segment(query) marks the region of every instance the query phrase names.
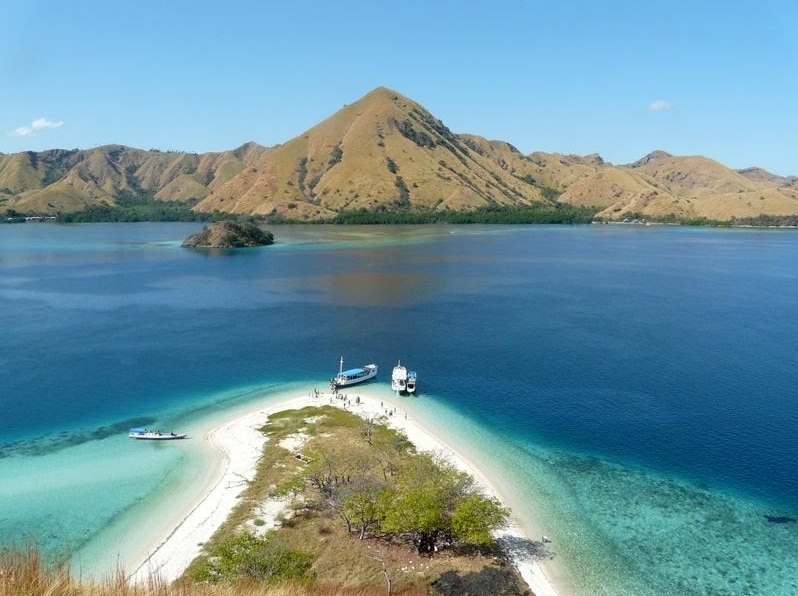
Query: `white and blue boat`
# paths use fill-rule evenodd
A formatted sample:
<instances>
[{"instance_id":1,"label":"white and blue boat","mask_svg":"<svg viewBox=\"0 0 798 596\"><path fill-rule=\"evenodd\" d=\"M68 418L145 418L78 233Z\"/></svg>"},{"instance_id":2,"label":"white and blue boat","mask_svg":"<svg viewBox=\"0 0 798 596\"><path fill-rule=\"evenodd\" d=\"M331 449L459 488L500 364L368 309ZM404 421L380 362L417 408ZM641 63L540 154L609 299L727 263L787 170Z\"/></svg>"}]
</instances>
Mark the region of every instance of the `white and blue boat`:
<instances>
[{"instance_id":1,"label":"white and blue boat","mask_svg":"<svg viewBox=\"0 0 798 596\"><path fill-rule=\"evenodd\" d=\"M331 387L338 388L353 385L364 382L376 377L378 370L377 364L369 364L359 368L355 368L347 370L343 370L343 357L341 357L339 367L339 373L330 380Z\"/></svg>"},{"instance_id":2,"label":"white and blue boat","mask_svg":"<svg viewBox=\"0 0 798 596\"><path fill-rule=\"evenodd\" d=\"M416 390L417 375L416 371L409 371L407 375L406 384L406 391L410 394L414 394Z\"/></svg>"},{"instance_id":3,"label":"white and blue boat","mask_svg":"<svg viewBox=\"0 0 798 596\"><path fill-rule=\"evenodd\" d=\"M132 428L129 432L129 438L141 440L176 440L188 438L188 435L184 433L179 433L169 432L167 433L156 430L151 430L144 428Z\"/></svg>"}]
</instances>

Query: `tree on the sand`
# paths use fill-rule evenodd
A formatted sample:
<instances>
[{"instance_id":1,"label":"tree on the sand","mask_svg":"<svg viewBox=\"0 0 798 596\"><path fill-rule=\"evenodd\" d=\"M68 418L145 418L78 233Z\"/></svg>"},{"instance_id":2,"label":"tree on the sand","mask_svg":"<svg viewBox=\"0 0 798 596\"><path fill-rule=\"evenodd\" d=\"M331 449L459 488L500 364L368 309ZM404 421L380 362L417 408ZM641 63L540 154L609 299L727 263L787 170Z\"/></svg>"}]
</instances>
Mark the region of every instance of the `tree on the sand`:
<instances>
[{"instance_id":1,"label":"tree on the sand","mask_svg":"<svg viewBox=\"0 0 798 596\"><path fill-rule=\"evenodd\" d=\"M387 505L391 498L393 491L385 483L375 479L360 477L341 489L341 505L339 513L346 523L349 531L355 526L359 528L359 539L364 539L367 533L380 525L385 516Z\"/></svg>"},{"instance_id":2,"label":"tree on the sand","mask_svg":"<svg viewBox=\"0 0 798 596\"><path fill-rule=\"evenodd\" d=\"M414 542L419 553L429 553L434 551L436 542L440 534L451 534L451 516L460 500L473 491L473 481L470 477L445 461L425 455L414 457L414 466L404 471L402 486L395 499L387 511L382 527L384 531L398 534L411 532L414 536Z\"/></svg>"},{"instance_id":3,"label":"tree on the sand","mask_svg":"<svg viewBox=\"0 0 798 596\"><path fill-rule=\"evenodd\" d=\"M409 533L414 534L414 542L419 553L433 551L437 535L446 528L444 503L441 492L429 485L407 489L401 492L388 510L386 517L382 525L383 530L394 534Z\"/></svg>"},{"instance_id":4,"label":"tree on the sand","mask_svg":"<svg viewBox=\"0 0 798 596\"><path fill-rule=\"evenodd\" d=\"M459 500L451 517L451 528L455 537L458 541L481 549L493 543L493 532L506 526L509 516L509 510L503 507L497 499L484 496L478 493L473 493L464 496Z\"/></svg>"}]
</instances>

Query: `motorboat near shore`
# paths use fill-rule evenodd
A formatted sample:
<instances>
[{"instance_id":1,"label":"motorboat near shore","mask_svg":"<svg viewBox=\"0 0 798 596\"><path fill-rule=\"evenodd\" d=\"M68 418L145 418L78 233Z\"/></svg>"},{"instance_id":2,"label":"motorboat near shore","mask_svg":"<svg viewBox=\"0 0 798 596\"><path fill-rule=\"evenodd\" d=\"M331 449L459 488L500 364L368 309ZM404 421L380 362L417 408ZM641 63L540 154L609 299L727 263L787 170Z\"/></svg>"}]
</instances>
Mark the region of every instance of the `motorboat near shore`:
<instances>
[{"instance_id":1,"label":"motorboat near shore","mask_svg":"<svg viewBox=\"0 0 798 596\"><path fill-rule=\"evenodd\" d=\"M407 390L407 380L408 376L406 367L402 366L400 360L397 365L393 369L392 373L391 386L392 390L398 393L403 392Z\"/></svg>"},{"instance_id":2,"label":"motorboat near shore","mask_svg":"<svg viewBox=\"0 0 798 596\"><path fill-rule=\"evenodd\" d=\"M338 388L358 384L369 380L377 376L378 368L376 364L369 364L359 368L355 368L347 370L343 370L343 357L341 357L339 367L339 373L334 377L330 379L331 388Z\"/></svg>"},{"instance_id":3,"label":"motorboat near shore","mask_svg":"<svg viewBox=\"0 0 798 596\"><path fill-rule=\"evenodd\" d=\"M416 371L409 371L407 375L406 386L406 391L410 394L414 394L416 390L417 375Z\"/></svg>"},{"instance_id":4,"label":"motorboat near shore","mask_svg":"<svg viewBox=\"0 0 798 596\"><path fill-rule=\"evenodd\" d=\"M144 428L134 428L129 430L129 438L141 440L174 440L185 439L189 436L185 433L181 433L169 432L167 433L156 430L151 430Z\"/></svg>"}]
</instances>

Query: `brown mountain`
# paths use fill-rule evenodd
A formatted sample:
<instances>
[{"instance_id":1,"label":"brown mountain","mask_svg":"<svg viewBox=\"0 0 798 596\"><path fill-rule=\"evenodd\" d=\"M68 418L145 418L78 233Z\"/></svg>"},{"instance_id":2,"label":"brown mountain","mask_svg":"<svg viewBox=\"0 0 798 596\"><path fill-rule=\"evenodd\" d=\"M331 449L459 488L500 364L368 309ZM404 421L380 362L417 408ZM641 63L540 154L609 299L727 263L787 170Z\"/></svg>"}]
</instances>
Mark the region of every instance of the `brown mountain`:
<instances>
[{"instance_id":1,"label":"brown mountain","mask_svg":"<svg viewBox=\"0 0 798 596\"><path fill-rule=\"evenodd\" d=\"M717 220L728 220L734 217L755 217L762 214L777 215L790 215L798 213L798 189L787 180L766 173L757 178L746 176L711 159L700 156L674 156L662 151L654 151L637 162L621 168L649 184L654 188L642 197L630 199L626 197L608 207L600 215L615 216L620 212L632 211L654 218L665 216L672 213L680 217L704 217Z\"/></svg>"},{"instance_id":2,"label":"brown mountain","mask_svg":"<svg viewBox=\"0 0 798 596\"><path fill-rule=\"evenodd\" d=\"M160 199L169 200L203 199L215 187L227 181L268 150L252 142L232 151L217 153L196 154L175 152L146 151L118 145L105 146L87 150L56 150L0 155L0 208L11 209L25 213L53 213L79 211L95 205L114 205L120 193L127 192L134 194L149 193Z\"/></svg>"},{"instance_id":3,"label":"brown mountain","mask_svg":"<svg viewBox=\"0 0 798 596\"><path fill-rule=\"evenodd\" d=\"M721 220L762 215L798 215L798 178L776 176L756 167L735 171L709 158L698 156L675 156L657 150L628 165L612 165L596 155L581 156L535 152L525 156L506 141L491 141L476 135L454 133L422 106L392 90L380 87L284 144L269 149L251 142L232 151L200 154L148 151L114 145L88 150L29 152L0 156L0 209L43 214L78 211L97 204L113 205L120 193L153 195L159 200L198 200L195 210L285 217L300 220L326 219L342 211L355 210L430 212L449 210L456 211L557 202L599 208L598 218L612 220L634 217L683 219L700 217Z\"/></svg>"},{"instance_id":4,"label":"brown mountain","mask_svg":"<svg viewBox=\"0 0 798 596\"><path fill-rule=\"evenodd\" d=\"M507 144L492 145L483 139L455 134L420 105L387 88L378 88L304 133L262 156L259 161L216 189L195 208L201 211L219 211L256 214L278 214L300 219L328 217L345 210L376 209L428 211L443 210L468 210L493 206L527 205L544 200L539 188L514 176L509 164L497 163L494 153L501 150L513 153L514 159L526 159Z\"/></svg>"},{"instance_id":5,"label":"brown mountain","mask_svg":"<svg viewBox=\"0 0 798 596\"><path fill-rule=\"evenodd\" d=\"M654 151L632 164L616 166L595 159L590 163L585 163L585 158L570 159L543 154L533 154L529 157L548 168L552 181L562 193L558 198L562 202L577 205L590 205L604 208L597 215L597 219L616 220L631 216L652 219L681 219L704 218L727 221L733 218L755 217L761 215L798 215L798 186L794 177L783 178L759 169L736 171L708 158L700 156L674 156L662 151Z\"/></svg>"}]
</instances>

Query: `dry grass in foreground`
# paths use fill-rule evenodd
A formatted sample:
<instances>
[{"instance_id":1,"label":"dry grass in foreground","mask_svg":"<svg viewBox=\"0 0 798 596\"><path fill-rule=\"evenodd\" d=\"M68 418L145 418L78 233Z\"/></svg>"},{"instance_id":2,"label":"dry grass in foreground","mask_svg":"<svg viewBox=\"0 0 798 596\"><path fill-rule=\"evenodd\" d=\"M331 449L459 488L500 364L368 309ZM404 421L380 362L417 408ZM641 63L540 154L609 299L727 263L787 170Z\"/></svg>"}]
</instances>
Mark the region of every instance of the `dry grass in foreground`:
<instances>
[{"instance_id":1,"label":"dry grass in foreground","mask_svg":"<svg viewBox=\"0 0 798 596\"><path fill-rule=\"evenodd\" d=\"M144 584L129 584L122 569L100 580L90 582L77 580L70 575L68 562L48 563L34 545L27 545L21 549L0 551L0 596L311 596L376 596L386 594L386 589L366 588L352 588L297 584L269 585L243 582L237 584L215 585L179 582L169 584L154 576ZM428 593L424 588L410 590L395 591L392 593L403 596L422 596Z\"/></svg>"}]
</instances>

